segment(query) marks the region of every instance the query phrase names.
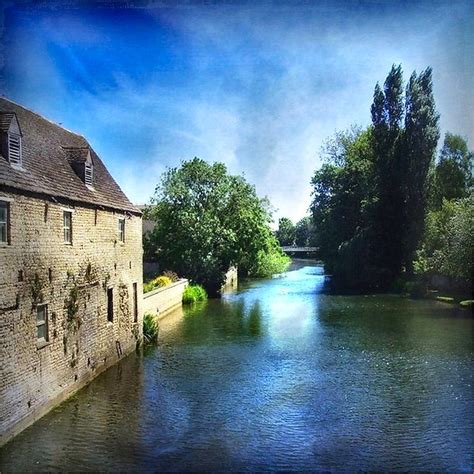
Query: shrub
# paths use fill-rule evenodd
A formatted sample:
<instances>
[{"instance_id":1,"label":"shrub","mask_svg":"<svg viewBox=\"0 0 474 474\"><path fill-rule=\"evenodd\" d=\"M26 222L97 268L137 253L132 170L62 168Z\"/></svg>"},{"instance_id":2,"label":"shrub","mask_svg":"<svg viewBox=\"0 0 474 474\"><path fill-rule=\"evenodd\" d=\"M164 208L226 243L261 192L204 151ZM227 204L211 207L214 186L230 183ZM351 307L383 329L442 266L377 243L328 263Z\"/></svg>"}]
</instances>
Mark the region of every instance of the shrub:
<instances>
[{"instance_id":1,"label":"shrub","mask_svg":"<svg viewBox=\"0 0 474 474\"><path fill-rule=\"evenodd\" d=\"M464 300L460 302L460 304L463 308L467 308L474 309L474 300Z\"/></svg>"},{"instance_id":2,"label":"shrub","mask_svg":"<svg viewBox=\"0 0 474 474\"><path fill-rule=\"evenodd\" d=\"M169 277L162 275L154 279L153 282L155 288L159 288L170 285L172 282L172 281Z\"/></svg>"},{"instance_id":3,"label":"shrub","mask_svg":"<svg viewBox=\"0 0 474 474\"><path fill-rule=\"evenodd\" d=\"M153 281L149 281L151 282L144 283L143 286L143 292L146 293L152 291L154 288Z\"/></svg>"},{"instance_id":4,"label":"shrub","mask_svg":"<svg viewBox=\"0 0 474 474\"><path fill-rule=\"evenodd\" d=\"M172 280L167 276L163 275L161 275L146 283L144 283L143 288L144 293L146 293L158 288L164 287L171 284Z\"/></svg>"},{"instance_id":5,"label":"shrub","mask_svg":"<svg viewBox=\"0 0 474 474\"><path fill-rule=\"evenodd\" d=\"M452 278L465 280L469 288L472 275L474 250L474 197L452 201L444 200L440 210L429 212L426 221L426 227L423 244L418 253L418 258L415 262L415 269L421 273L438 274Z\"/></svg>"},{"instance_id":6,"label":"shrub","mask_svg":"<svg viewBox=\"0 0 474 474\"><path fill-rule=\"evenodd\" d=\"M149 313L145 313L143 320L143 337L145 342L148 343L156 342L158 338L159 326L155 316Z\"/></svg>"},{"instance_id":7,"label":"shrub","mask_svg":"<svg viewBox=\"0 0 474 474\"><path fill-rule=\"evenodd\" d=\"M282 273L286 270L291 262L291 259L278 249L267 252L261 251L258 252L256 261L253 267L250 271L251 276L259 278L271 277L273 274Z\"/></svg>"},{"instance_id":8,"label":"shrub","mask_svg":"<svg viewBox=\"0 0 474 474\"><path fill-rule=\"evenodd\" d=\"M207 294L205 289L200 285L190 285L185 288L183 293L182 300L183 304L192 304L199 301L205 301L207 298Z\"/></svg>"}]
</instances>

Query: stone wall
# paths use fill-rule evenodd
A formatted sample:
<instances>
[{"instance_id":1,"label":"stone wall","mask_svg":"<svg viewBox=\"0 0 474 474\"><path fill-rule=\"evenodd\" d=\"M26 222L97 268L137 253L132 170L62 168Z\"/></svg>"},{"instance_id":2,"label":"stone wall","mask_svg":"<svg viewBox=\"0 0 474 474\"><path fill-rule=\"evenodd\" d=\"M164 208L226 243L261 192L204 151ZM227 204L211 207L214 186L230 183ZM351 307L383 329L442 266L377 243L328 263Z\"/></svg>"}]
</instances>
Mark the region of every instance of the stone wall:
<instances>
[{"instance_id":1,"label":"stone wall","mask_svg":"<svg viewBox=\"0 0 474 474\"><path fill-rule=\"evenodd\" d=\"M152 291L144 294L142 308L143 314L150 313L161 317L172 310L182 305L182 297L184 290L188 284L188 280L182 279L172 284Z\"/></svg>"},{"instance_id":2,"label":"stone wall","mask_svg":"<svg viewBox=\"0 0 474 474\"><path fill-rule=\"evenodd\" d=\"M225 278L225 282L221 290L222 292L229 291L237 289L238 285L238 271L236 267L231 267L227 272Z\"/></svg>"},{"instance_id":3,"label":"stone wall","mask_svg":"<svg viewBox=\"0 0 474 474\"><path fill-rule=\"evenodd\" d=\"M16 434L113 363L134 349L142 336L142 226L140 217L117 212L83 207L73 204L53 202L36 197L4 192L0 191L0 200L7 200L10 205L10 245L0 245L0 445ZM37 320L38 305L47 304L47 340L38 339ZM64 243L63 222L63 210L72 210L72 245ZM119 242L118 220L125 217L125 242ZM113 321L108 320L108 296L112 294ZM136 289L136 304L133 298Z\"/></svg>"}]
</instances>

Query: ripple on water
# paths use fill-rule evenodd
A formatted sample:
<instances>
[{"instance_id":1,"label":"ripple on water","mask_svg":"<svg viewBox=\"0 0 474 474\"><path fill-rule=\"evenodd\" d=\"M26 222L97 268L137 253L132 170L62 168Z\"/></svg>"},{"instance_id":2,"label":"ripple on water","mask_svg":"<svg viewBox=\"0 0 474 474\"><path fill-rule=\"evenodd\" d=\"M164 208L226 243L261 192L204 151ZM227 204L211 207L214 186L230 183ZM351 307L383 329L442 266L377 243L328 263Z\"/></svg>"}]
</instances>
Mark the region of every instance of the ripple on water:
<instances>
[{"instance_id":1,"label":"ripple on water","mask_svg":"<svg viewBox=\"0 0 474 474\"><path fill-rule=\"evenodd\" d=\"M75 470L101 471L270 470L440 470L471 471L473 467L474 424L472 319L454 317L448 308L425 301L407 300L387 295L369 296L339 296L320 293L325 280L319 267L302 267L279 279L245 284L243 290L189 310L183 317L174 316L161 324L159 346L146 351L145 356L131 355L17 437L0 451L0 472Z\"/></svg>"}]
</instances>

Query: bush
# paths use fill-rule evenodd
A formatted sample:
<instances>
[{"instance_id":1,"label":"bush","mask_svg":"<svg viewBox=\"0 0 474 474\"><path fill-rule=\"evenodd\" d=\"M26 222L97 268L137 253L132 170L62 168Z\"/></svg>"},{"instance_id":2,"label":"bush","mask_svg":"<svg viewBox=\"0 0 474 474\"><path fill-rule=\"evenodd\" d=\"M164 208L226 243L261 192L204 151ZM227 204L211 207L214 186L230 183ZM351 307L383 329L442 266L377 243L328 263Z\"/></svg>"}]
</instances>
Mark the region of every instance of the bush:
<instances>
[{"instance_id":1,"label":"bush","mask_svg":"<svg viewBox=\"0 0 474 474\"><path fill-rule=\"evenodd\" d=\"M474 309L474 300L464 300L460 302L460 304L463 308L467 308Z\"/></svg>"},{"instance_id":2,"label":"bush","mask_svg":"<svg viewBox=\"0 0 474 474\"><path fill-rule=\"evenodd\" d=\"M418 252L415 269L420 273L436 274L465 281L469 289L474 265L473 259L474 253L474 197L452 201L444 200L440 210L429 212L426 221L426 228L422 247Z\"/></svg>"},{"instance_id":3,"label":"bush","mask_svg":"<svg viewBox=\"0 0 474 474\"><path fill-rule=\"evenodd\" d=\"M153 281L155 288L159 288L170 285L172 282L172 281L169 277L162 275L154 279Z\"/></svg>"},{"instance_id":4,"label":"bush","mask_svg":"<svg viewBox=\"0 0 474 474\"><path fill-rule=\"evenodd\" d=\"M205 289L200 285L190 285L185 288L183 293L182 300L183 304L192 304L199 301L205 301L207 298L207 294Z\"/></svg>"},{"instance_id":5,"label":"bush","mask_svg":"<svg viewBox=\"0 0 474 474\"><path fill-rule=\"evenodd\" d=\"M155 316L149 313L145 313L143 320L143 337L145 342L148 343L156 342L158 338L159 326Z\"/></svg>"},{"instance_id":6,"label":"bush","mask_svg":"<svg viewBox=\"0 0 474 474\"><path fill-rule=\"evenodd\" d=\"M143 285L143 289L144 293L150 292L151 291L157 288L161 288L169 285L173 282L172 281L168 276L162 275L161 275Z\"/></svg>"},{"instance_id":7,"label":"bush","mask_svg":"<svg viewBox=\"0 0 474 474\"><path fill-rule=\"evenodd\" d=\"M272 275L284 272L288 267L291 262L290 258L282 252L276 249L269 252L259 251L257 255L257 259L254 267L250 269L250 275L259 278L271 277Z\"/></svg>"}]
</instances>

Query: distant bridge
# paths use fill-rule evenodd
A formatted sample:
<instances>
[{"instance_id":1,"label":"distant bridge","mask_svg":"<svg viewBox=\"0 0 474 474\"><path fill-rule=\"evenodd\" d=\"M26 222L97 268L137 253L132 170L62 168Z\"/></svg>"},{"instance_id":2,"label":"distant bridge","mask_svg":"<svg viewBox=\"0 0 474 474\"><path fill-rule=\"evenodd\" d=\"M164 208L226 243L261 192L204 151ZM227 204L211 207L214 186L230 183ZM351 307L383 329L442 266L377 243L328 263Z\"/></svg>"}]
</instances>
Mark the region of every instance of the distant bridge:
<instances>
[{"instance_id":1,"label":"distant bridge","mask_svg":"<svg viewBox=\"0 0 474 474\"><path fill-rule=\"evenodd\" d=\"M318 247L307 247L287 246L282 246L281 248L283 252L292 254L295 253L314 253L318 251Z\"/></svg>"}]
</instances>

